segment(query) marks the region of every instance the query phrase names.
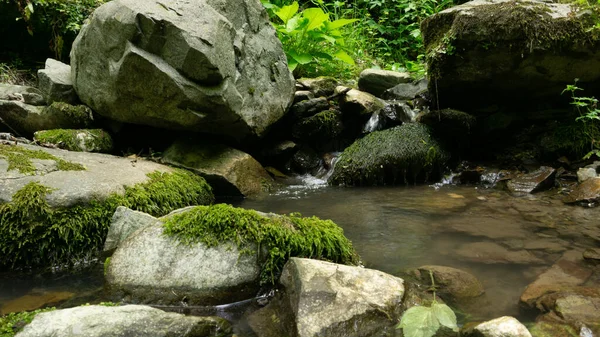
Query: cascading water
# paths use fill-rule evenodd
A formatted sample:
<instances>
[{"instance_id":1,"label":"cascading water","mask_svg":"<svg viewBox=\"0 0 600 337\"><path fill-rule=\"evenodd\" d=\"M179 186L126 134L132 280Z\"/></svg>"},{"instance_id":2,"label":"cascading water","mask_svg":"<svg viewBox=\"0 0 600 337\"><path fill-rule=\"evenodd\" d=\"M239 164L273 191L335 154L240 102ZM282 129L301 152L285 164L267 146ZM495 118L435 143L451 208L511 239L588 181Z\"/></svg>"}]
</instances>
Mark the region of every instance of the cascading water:
<instances>
[{"instance_id":1,"label":"cascading water","mask_svg":"<svg viewBox=\"0 0 600 337\"><path fill-rule=\"evenodd\" d=\"M368 133L393 127L405 123L411 123L415 122L417 114L421 111L418 109L413 109L404 101L389 100L391 101L385 101L385 106L381 109L374 112L366 123L363 128L363 133Z\"/></svg>"}]
</instances>

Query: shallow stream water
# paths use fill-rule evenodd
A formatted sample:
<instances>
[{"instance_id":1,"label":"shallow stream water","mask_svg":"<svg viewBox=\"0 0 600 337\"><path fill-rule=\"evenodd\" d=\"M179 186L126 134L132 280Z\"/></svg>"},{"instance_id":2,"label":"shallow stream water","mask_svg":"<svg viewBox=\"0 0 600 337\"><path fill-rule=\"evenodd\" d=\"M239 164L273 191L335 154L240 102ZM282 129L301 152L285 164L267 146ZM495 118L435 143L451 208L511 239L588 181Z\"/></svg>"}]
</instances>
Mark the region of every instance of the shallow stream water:
<instances>
[{"instance_id":1,"label":"shallow stream water","mask_svg":"<svg viewBox=\"0 0 600 337\"><path fill-rule=\"evenodd\" d=\"M323 186L323 180L305 179L304 183L290 186L276 193L258 198L244 200L233 204L236 206L281 214L299 212L305 215L331 219L343 228L347 237L351 239L365 266L403 277L407 270L429 264L456 267L472 273L483 283L486 293L464 313L469 320L487 319L505 315L520 316L518 300L525 287L567 250L594 247L600 242L600 208L586 208L564 205L556 191L552 191L533 195L516 196L500 190L471 186L421 186L374 188L336 188ZM29 309L39 303L63 302L62 307L103 300L102 287L102 266L79 275L59 277L20 277L0 272L0 310L4 313Z\"/></svg>"}]
</instances>

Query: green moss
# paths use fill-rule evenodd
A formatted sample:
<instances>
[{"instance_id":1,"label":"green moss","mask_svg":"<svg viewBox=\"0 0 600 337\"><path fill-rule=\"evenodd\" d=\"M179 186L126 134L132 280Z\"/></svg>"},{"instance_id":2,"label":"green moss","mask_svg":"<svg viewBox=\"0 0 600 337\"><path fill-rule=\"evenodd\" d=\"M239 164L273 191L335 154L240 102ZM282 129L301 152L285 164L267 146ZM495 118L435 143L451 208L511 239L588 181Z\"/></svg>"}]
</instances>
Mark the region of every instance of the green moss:
<instances>
[{"instance_id":1,"label":"green moss","mask_svg":"<svg viewBox=\"0 0 600 337\"><path fill-rule=\"evenodd\" d=\"M113 194L104 200L96 200L86 205L79 205L67 208L50 208L45 198L47 194L52 193L50 189L36 182L31 182L14 194L10 203L0 205L0 257L0 267L19 268L35 268L53 266L69 266L82 259L97 256L106 236L112 216L116 208L121 205L157 216L162 216L176 209L193 205L211 204L214 200L211 188L203 178L184 170L177 170L171 173L155 172L148 174L149 181L130 187L126 187L124 195Z\"/></svg>"},{"instance_id":2,"label":"green moss","mask_svg":"<svg viewBox=\"0 0 600 337\"><path fill-rule=\"evenodd\" d=\"M8 171L17 170L21 173L26 174L35 174L36 169L31 160L34 159L55 161L59 170L68 171L85 170L85 168L80 164L69 162L54 156L42 150L34 150L28 149L22 146L5 144L0 144L0 157L5 158L8 163Z\"/></svg>"},{"instance_id":3,"label":"green moss","mask_svg":"<svg viewBox=\"0 0 600 337\"><path fill-rule=\"evenodd\" d=\"M182 242L189 244L200 242L210 246L232 241L239 247L245 247L247 243L258 243L259 253L266 248L265 262L262 266L261 279L263 283L274 283L285 263L290 257L302 257L326 260L340 263L356 265L358 261L358 257L353 248L351 243L344 235L342 229L330 220L322 220L315 217L304 218L297 214L282 216L267 217L259 214L255 211L237 208L224 204L209 206L198 206L188 212L172 216L164 222L164 233L178 238Z\"/></svg>"},{"instance_id":4,"label":"green moss","mask_svg":"<svg viewBox=\"0 0 600 337\"><path fill-rule=\"evenodd\" d=\"M330 185L379 185L426 181L440 174L449 156L441 147L435 139L431 137L430 130L427 126L416 123L409 123L395 128L374 132L355 142L342 153L329 180Z\"/></svg>"},{"instance_id":5,"label":"green moss","mask_svg":"<svg viewBox=\"0 0 600 337\"><path fill-rule=\"evenodd\" d=\"M109 257L107 257L104 262L103 267L103 274L106 276L108 270L108 266L109 268L111 258Z\"/></svg>"},{"instance_id":6,"label":"green moss","mask_svg":"<svg viewBox=\"0 0 600 337\"><path fill-rule=\"evenodd\" d=\"M292 135L296 138L304 140L308 140L320 143L336 138L341 134L342 130L341 112L334 110L325 110L314 115L303 119L292 128Z\"/></svg>"},{"instance_id":7,"label":"green moss","mask_svg":"<svg viewBox=\"0 0 600 337\"><path fill-rule=\"evenodd\" d=\"M99 129L56 129L52 130L47 130L35 132L34 139L41 143L52 144L56 145L60 148L72 151L106 152L110 151L113 145L110 135L103 130Z\"/></svg>"},{"instance_id":8,"label":"green moss","mask_svg":"<svg viewBox=\"0 0 600 337\"><path fill-rule=\"evenodd\" d=\"M67 103L61 102L53 102L50 106L45 107L45 113L54 116L62 116L66 120L72 125L78 127L87 127L91 125L93 121L92 113L90 108L84 105L79 105L75 106Z\"/></svg>"},{"instance_id":9,"label":"green moss","mask_svg":"<svg viewBox=\"0 0 600 337\"><path fill-rule=\"evenodd\" d=\"M25 325L30 323L38 313L46 312L51 311L56 309L53 307L51 308L39 309L34 311L26 312L10 313L4 316L0 316L0 337L13 337L17 333L22 330Z\"/></svg>"}]
</instances>

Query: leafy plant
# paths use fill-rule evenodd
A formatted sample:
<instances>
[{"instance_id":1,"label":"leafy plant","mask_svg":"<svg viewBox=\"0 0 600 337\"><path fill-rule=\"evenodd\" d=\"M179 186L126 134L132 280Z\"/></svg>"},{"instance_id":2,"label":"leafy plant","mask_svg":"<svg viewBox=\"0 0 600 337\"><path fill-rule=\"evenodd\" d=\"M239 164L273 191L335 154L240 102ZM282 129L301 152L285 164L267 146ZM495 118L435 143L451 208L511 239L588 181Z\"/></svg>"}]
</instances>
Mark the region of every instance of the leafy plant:
<instances>
[{"instance_id":1,"label":"leafy plant","mask_svg":"<svg viewBox=\"0 0 600 337\"><path fill-rule=\"evenodd\" d=\"M433 291L433 300L430 306L415 306L408 309L403 315L400 322L396 328L402 328L405 337L432 337L442 327L446 327L458 333L457 319L452 309L445 304L439 303L435 300L436 296L434 279L431 271L429 271L431 279Z\"/></svg>"},{"instance_id":2,"label":"leafy plant","mask_svg":"<svg viewBox=\"0 0 600 337\"><path fill-rule=\"evenodd\" d=\"M344 37L340 29L345 26L357 21L356 19L340 19L331 21L328 13L319 7L307 8L301 11L297 1L282 7L266 2L265 5L280 21L273 24L284 47L290 70L294 71L297 67L324 60L328 61L337 60L354 66L354 59L346 52Z\"/></svg>"},{"instance_id":3,"label":"leafy plant","mask_svg":"<svg viewBox=\"0 0 600 337\"><path fill-rule=\"evenodd\" d=\"M598 107L598 100L594 97L580 97L576 96L576 92L584 89L577 87L578 79L575 79L575 83L573 85L569 85L564 89L562 93L569 92L571 95L572 100L571 104L574 105L579 115L576 119L577 122L581 122L582 124L581 132L585 135L589 142L590 148L589 152L582 159L588 159L594 156L600 158L600 135L598 131L600 123L600 110Z\"/></svg>"}]
</instances>

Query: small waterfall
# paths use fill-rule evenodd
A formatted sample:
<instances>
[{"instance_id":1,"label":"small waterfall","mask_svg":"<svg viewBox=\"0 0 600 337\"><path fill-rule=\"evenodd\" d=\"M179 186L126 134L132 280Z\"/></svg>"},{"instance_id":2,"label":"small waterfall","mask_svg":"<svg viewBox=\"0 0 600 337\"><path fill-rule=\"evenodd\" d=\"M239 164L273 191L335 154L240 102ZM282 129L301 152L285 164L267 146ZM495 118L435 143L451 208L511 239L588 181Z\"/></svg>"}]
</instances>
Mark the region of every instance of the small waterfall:
<instances>
[{"instance_id":1,"label":"small waterfall","mask_svg":"<svg viewBox=\"0 0 600 337\"><path fill-rule=\"evenodd\" d=\"M375 131L381 129L380 124L380 111L375 111L365 125L363 129L364 134L365 133L370 133Z\"/></svg>"},{"instance_id":2,"label":"small waterfall","mask_svg":"<svg viewBox=\"0 0 600 337\"><path fill-rule=\"evenodd\" d=\"M363 128L363 133L368 133L389 128L406 123L414 123L419 112L419 109L413 109L404 101L390 100L392 101L385 101L385 106L381 109L374 112L366 123Z\"/></svg>"}]
</instances>

